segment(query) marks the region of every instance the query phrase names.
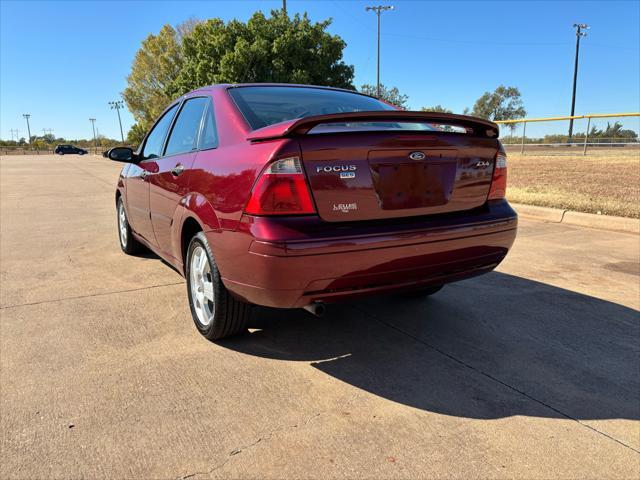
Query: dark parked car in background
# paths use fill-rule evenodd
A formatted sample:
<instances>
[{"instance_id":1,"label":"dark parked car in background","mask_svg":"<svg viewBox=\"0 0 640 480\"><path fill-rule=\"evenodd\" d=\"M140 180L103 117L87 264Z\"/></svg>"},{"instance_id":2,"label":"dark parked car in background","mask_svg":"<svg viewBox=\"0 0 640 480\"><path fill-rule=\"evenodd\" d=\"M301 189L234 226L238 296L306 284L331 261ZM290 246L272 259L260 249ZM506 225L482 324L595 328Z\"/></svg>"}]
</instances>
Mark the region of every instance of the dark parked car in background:
<instances>
[{"instance_id":1,"label":"dark parked car in background","mask_svg":"<svg viewBox=\"0 0 640 480\"><path fill-rule=\"evenodd\" d=\"M63 155L66 154L76 154L83 155L88 153L88 151L84 149L72 145L64 144L60 144L62 145L57 145L54 151L55 154Z\"/></svg>"},{"instance_id":2,"label":"dark parked car in background","mask_svg":"<svg viewBox=\"0 0 640 480\"><path fill-rule=\"evenodd\" d=\"M392 292L436 293L444 284L492 271L502 261L515 239L518 217L505 198L507 161L496 123L468 116L428 112L401 111L370 96L347 90L296 85L254 84L207 86L178 98L164 111L136 152L124 146L108 150L108 158L125 163L115 191L120 247L130 255L145 245L185 275L191 312L197 329L211 341L244 331L251 304L285 308L303 308L320 315L326 302Z\"/></svg>"}]
</instances>

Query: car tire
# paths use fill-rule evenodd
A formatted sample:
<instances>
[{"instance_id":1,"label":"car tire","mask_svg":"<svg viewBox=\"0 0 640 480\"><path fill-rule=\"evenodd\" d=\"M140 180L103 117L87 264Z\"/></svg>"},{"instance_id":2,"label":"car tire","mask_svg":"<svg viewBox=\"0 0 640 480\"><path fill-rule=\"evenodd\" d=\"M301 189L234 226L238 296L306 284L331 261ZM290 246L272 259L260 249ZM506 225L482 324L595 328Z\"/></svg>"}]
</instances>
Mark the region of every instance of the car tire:
<instances>
[{"instance_id":1,"label":"car tire","mask_svg":"<svg viewBox=\"0 0 640 480\"><path fill-rule=\"evenodd\" d=\"M249 318L251 305L236 298L227 290L223 283L211 249L204 233L199 231L190 241L185 259L185 275L187 283L187 291L192 318L199 332L206 338L211 341L222 339L244 332Z\"/></svg>"},{"instance_id":2,"label":"car tire","mask_svg":"<svg viewBox=\"0 0 640 480\"><path fill-rule=\"evenodd\" d=\"M433 295L441 290L445 285L435 285L433 286L425 287L415 291L405 292L404 295L408 297L427 297Z\"/></svg>"},{"instance_id":3,"label":"car tire","mask_svg":"<svg viewBox=\"0 0 640 480\"><path fill-rule=\"evenodd\" d=\"M123 252L129 255L133 255L143 250L143 245L134 237L130 226L128 220L124 206L123 198L120 196L117 201L117 219L119 243Z\"/></svg>"}]
</instances>

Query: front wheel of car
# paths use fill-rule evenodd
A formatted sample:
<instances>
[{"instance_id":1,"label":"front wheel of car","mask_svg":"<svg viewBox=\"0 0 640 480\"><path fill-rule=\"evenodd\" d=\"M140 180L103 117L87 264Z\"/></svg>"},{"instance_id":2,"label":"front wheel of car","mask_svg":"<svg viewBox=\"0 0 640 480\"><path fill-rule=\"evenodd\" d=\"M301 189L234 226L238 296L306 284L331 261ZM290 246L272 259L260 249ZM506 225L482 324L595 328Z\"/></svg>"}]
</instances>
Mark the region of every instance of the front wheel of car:
<instances>
[{"instance_id":1,"label":"front wheel of car","mask_svg":"<svg viewBox=\"0 0 640 480\"><path fill-rule=\"evenodd\" d=\"M202 231L193 237L189 245L185 261L185 273L190 309L196 327L203 336L212 341L232 336L241 333L246 330L246 326L250 313L250 304L237 299L229 292L221 281L221 277L206 237Z\"/></svg>"},{"instance_id":2,"label":"front wheel of car","mask_svg":"<svg viewBox=\"0 0 640 480\"><path fill-rule=\"evenodd\" d=\"M142 244L135 239L128 221L122 197L119 197L117 201L117 211L118 231L119 241L122 251L130 255L136 254L143 249Z\"/></svg>"}]
</instances>

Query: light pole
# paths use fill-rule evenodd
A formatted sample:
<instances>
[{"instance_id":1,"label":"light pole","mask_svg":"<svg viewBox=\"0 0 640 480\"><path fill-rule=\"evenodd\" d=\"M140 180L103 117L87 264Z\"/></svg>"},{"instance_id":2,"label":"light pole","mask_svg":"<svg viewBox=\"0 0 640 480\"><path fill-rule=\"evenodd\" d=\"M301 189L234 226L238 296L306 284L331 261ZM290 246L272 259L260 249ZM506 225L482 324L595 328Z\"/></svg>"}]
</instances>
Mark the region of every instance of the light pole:
<instances>
[{"instance_id":1,"label":"light pole","mask_svg":"<svg viewBox=\"0 0 640 480\"><path fill-rule=\"evenodd\" d=\"M119 110L124 107L123 101L112 101L108 102L111 107L111 109L116 109L118 117L121 135L122 143L124 143L124 139L121 120Z\"/></svg>"},{"instance_id":2,"label":"light pole","mask_svg":"<svg viewBox=\"0 0 640 480\"><path fill-rule=\"evenodd\" d=\"M572 95L571 114L570 114L573 118L575 110L576 89L577 81L578 68L579 54L580 38L586 36L587 32L582 30L587 30L591 28L586 24L574 24L573 27L576 28L576 42L575 61L574 66L573 89ZM573 119L571 117L570 121L568 139L571 140L573 132Z\"/></svg>"},{"instance_id":3,"label":"light pole","mask_svg":"<svg viewBox=\"0 0 640 480\"><path fill-rule=\"evenodd\" d=\"M94 118L89 118L89 120L92 124L93 135L94 139L94 147L97 155L97 143L95 127L95 123L96 119Z\"/></svg>"},{"instance_id":4,"label":"light pole","mask_svg":"<svg viewBox=\"0 0 640 480\"><path fill-rule=\"evenodd\" d=\"M28 129L28 137L29 145L31 145L31 138L29 120L31 114L23 114L23 116L26 120Z\"/></svg>"},{"instance_id":5,"label":"light pole","mask_svg":"<svg viewBox=\"0 0 640 480\"><path fill-rule=\"evenodd\" d=\"M377 97L380 98L380 37L381 15L382 11L392 10L395 8L390 5L385 6L381 5L376 6L367 6L365 11L372 11L376 12L377 16L377 87L376 89L377 93Z\"/></svg>"}]
</instances>

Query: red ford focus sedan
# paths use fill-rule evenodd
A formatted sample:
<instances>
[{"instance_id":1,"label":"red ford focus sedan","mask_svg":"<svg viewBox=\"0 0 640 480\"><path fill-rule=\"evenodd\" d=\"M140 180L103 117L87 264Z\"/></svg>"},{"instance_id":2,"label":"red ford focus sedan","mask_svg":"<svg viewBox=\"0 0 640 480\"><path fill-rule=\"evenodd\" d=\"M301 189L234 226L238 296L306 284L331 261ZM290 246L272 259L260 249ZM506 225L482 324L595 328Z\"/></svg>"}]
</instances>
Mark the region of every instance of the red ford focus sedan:
<instances>
[{"instance_id":1,"label":"red ford focus sedan","mask_svg":"<svg viewBox=\"0 0 640 480\"><path fill-rule=\"evenodd\" d=\"M321 315L325 303L354 297L406 291L431 295L448 283L492 271L506 255L516 236L517 216L506 200L506 155L498 139L497 124L468 116L437 113L401 111L372 97L346 90L298 85L250 84L210 86L188 93L171 104L159 118L136 152L121 146L106 152L110 159L126 163L120 175L115 196L121 249L131 255L146 246L186 276L188 300L196 327L210 341L244 331L251 304L285 308L304 308Z\"/></svg>"}]
</instances>

